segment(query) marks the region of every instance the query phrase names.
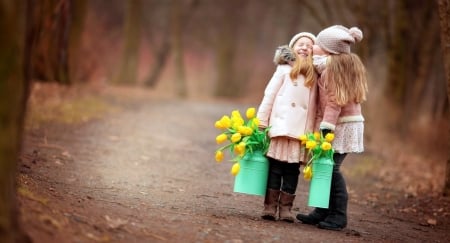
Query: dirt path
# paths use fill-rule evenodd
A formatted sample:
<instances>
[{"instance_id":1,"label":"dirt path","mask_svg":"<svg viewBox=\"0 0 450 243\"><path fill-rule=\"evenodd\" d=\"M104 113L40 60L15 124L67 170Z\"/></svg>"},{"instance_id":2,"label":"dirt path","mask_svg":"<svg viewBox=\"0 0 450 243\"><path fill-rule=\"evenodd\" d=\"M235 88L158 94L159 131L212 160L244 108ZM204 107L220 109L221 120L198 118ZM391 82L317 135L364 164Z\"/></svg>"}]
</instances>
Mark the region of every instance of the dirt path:
<instances>
[{"instance_id":1,"label":"dirt path","mask_svg":"<svg viewBox=\"0 0 450 243\"><path fill-rule=\"evenodd\" d=\"M103 118L78 125L54 125L27 132L19 170L19 199L23 223L27 231L35 242L449 242L448 221L428 224L421 224L414 220L414 211L407 217L391 213L399 201L395 193L376 186L372 178L367 177L363 181L349 171L345 171L349 177L348 186L351 193L348 228L341 232L326 231L298 223L270 222L259 219L263 197L232 193L233 179L229 172L231 163L216 164L213 155L216 147L214 140L217 132L213 126L215 120L234 109L244 109L249 106L222 102L178 101L170 99L148 99L122 105L122 111ZM295 213L310 211L306 205L308 184L301 179L294 205ZM392 201L368 201L362 196L372 192L381 194L392 193ZM343 166L349 168L359 160L363 160L364 156L349 156ZM448 200L443 205L448 206Z\"/></svg>"}]
</instances>

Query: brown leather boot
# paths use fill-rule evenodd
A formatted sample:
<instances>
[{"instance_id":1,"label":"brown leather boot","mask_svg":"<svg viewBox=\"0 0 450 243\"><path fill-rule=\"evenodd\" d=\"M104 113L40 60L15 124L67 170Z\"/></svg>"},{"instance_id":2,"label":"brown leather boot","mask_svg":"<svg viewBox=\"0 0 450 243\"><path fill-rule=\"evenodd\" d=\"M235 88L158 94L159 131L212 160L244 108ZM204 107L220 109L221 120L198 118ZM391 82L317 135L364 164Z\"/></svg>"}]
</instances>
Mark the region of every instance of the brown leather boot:
<instances>
[{"instance_id":1,"label":"brown leather boot","mask_svg":"<svg viewBox=\"0 0 450 243\"><path fill-rule=\"evenodd\" d=\"M276 216L278 208L280 192L280 190L268 189L267 190L265 196L264 205L264 209L262 213L262 218L268 220L276 220Z\"/></svg>"},{"instance_id":2,"label":"brown leather boot","mask_svg":"<svg viewBox=\"0 0 450 243\"><path fill-rule=\"evenodd\" d=\"M288 222L294 222L295 218L295 214L294 216L291 211L293 204L294 198L295 200L296 195L287 193L282 191L281 192L280 196L279 211L279 219Z\"/></svg>"}]
</instances>

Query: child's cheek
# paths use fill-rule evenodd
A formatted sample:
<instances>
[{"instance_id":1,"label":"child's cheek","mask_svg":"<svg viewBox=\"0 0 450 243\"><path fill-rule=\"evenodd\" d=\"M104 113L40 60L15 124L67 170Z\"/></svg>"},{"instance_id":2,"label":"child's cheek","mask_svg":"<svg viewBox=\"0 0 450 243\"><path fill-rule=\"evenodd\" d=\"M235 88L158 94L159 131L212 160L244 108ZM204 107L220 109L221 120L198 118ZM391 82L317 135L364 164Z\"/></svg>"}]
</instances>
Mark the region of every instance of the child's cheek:
<instances>
[{"instance_id":1,"label":"child's cheek","mask_svg":"<svg viewBox=\"0 0 450 243\"><path fill-rule=\"evenodd\" d=\"M313 55L322 55L327 54L317 45L313 45Z\"/></svg>"}]
</instances>

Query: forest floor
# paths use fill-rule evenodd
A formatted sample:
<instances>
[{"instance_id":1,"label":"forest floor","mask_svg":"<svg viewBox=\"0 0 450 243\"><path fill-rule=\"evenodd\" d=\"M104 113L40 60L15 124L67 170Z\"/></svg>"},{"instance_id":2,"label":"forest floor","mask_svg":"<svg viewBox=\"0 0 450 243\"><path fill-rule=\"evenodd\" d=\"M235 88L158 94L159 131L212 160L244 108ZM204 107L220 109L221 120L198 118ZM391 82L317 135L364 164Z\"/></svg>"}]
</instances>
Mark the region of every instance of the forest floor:
<instances>
[{"instance_id":1,"label":"forest floor","mask_svg":"<svg viewBox=\"0 0 450 243\"><path fill-rule=\"evenodd\" d=\"M342 168L350 196L348 211L349 220L347 228L339 232L323 230L311 225L261 220L260 215L263 205L263 197L243 194L233 192L233 176L229 173L231 162L216 163L214 159L216 129L213 122L235 109L243 111L248 107L258 105L243 101L176 99L159 95L155 92L126 88L69 89L48 85L39 85L34 87L30 101L26 132L18 168L18 197L21 223L33 242L269 242L450 242L450 199L439 196L438 189L443 183L445 163L433 158L405 151L403 146L392 144L381 151L376 150L375 140L367 140L365 153L347 156ZM307 205L309 183L300 178L293 209L294 213L308 213L311 209Z\"/></svg>"}]
</instances>

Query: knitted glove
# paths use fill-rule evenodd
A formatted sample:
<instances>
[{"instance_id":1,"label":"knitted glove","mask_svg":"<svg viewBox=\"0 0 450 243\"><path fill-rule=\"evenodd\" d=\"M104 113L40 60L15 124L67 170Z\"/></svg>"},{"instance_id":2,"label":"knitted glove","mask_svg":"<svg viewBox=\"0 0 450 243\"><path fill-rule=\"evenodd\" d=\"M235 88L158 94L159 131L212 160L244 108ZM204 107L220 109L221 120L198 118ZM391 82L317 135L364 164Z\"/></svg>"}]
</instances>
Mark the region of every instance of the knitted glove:
<instances>
[{"instance_id":1,"label":"knitted glove","mask_svg":"<svg viewBox=\"0 0 450 243\"><path fill-rule=\"evenodd\" d=\"M328 133L333 132L329 129L322 129L320 130L321 132L323 137L325 137Z\"/></svg>"}]
</instances>

